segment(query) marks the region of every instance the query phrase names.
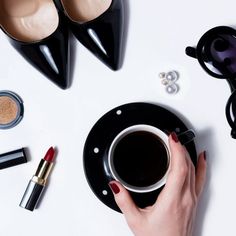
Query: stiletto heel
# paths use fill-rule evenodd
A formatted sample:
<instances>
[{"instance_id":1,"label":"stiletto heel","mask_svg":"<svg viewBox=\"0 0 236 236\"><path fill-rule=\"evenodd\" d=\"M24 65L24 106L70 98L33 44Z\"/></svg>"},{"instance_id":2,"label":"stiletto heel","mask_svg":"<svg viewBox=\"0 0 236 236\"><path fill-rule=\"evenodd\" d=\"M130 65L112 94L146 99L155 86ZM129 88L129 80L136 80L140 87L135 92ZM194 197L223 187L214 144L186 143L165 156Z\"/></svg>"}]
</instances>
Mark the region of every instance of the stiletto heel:
<instances>
[{"instance_id":1,"label":"stiletto heel","mask_svg":"<svg viewBox=\"0 0 236 236\"><path fill-rule=\"evenodd\" d=\"M86 0L54 0L58 8L63 11L68 20L71 30L78 40L98 58L109 67L114 70L118 70L121 66L121 58L123 54L124 34L124 4L122 0L98 0L94 1Z\"/></svg>"},{"instance_id":2,"label":"stiletto heel","mask_svg":"<svg viewBox=\"0 0 236 236\"><path fill-rule=\"evenodd\" d=\"M68 37L69 33L65 21L61 18L64 17L57 9L52 0L0 0L0 27L7 36L12 45L27 61L62 89L66 89L69 85L69 46Z\"/></svg>"}]
</instances>

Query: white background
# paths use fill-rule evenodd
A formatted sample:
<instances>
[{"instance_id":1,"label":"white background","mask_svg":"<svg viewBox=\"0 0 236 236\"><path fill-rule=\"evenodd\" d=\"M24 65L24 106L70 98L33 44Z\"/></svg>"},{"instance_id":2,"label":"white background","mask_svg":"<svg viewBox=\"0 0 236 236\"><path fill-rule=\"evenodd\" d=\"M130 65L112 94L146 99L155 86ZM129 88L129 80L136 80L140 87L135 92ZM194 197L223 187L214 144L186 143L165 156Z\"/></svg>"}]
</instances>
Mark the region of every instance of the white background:
<instances>
[{"instance_id":1,"label":"white background","mask_svg":"<svg viewBox=\"0 0 236 236\"><path fill-rule=\"evenodd\" d=\"M102 115L111 109L121 104L138 101L149 102L164 105L181 114L191 123L197 134L196 143L198 151L207 150L208 168L208 176L205 190L200 203L196 224L195 236L207 236L236 235L235 216L236 206L235 202L236 196L235 184L236 174L235 170L236 158L235 154L236 142L230 136L230 129L226 120L224 111L226 102L230 94L226 81L217 80L207 75L200 67L197 61L186 56L184 52L187 45L196 45L201 35L214 26L223 25L233 26L236 22L235 9L235 2L231 0L219 1L208 0L190 1L184 0L176 1L137 0L129 2L129 26L125 59L122 69L117 72L111 71L98 60L85 48L76 41L76 50L75 67L72 86L67 90L63 91L57 87L26 62L11 46L3 33L0 33L0 90L11 90L19 94L24 101L25 109L24 120L14 129L0 131L0 154L21 147L28 147L30 155L29 163L0 171L0 236L7 236L23 235L28 236L54 235L87 236L97 235L110 236L127 236L132 235L125 223L122 215L111 210L98 200L88 186L83 170L82 156L84 142L91 128ZM40 159L51 145L58 148L57 160L50 179L50 184L38 208L33 213L23 209L18 206L27 184L36 169ZM180 75L178 83L180 87L180 92L173 96L166 94L158 76L160 72L176 69Z\"/></svg>"}]
</instances>

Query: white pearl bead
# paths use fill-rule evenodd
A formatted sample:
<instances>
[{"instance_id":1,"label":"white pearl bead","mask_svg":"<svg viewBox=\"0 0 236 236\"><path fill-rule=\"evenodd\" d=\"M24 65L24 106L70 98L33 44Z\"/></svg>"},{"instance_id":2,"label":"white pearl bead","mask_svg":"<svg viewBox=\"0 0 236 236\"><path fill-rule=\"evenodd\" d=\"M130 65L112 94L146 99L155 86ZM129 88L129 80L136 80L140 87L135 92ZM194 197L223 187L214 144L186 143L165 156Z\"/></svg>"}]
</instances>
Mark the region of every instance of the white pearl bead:
<instances>
[{"instance_id":1,"label":"white pearl bead","mask_svg":"<svg viewBox=\"0 0 236 236\"><path fill-rule=\"evenodd\" d=\"M175 71L171 71L166 74L166 79L173 83L173 82L177 81L178 77L178 73Z\"/></svg>"},{"instance_id":2,"label":"white pearl bead","mask_svg":"<svg viewBox=\"0 0 236 236\"><path fill-rule=\"evenodd\" d=\"M166 88L166 92L169 94L176 94L178 92L179 88L177 84L173 83L173 84L167 86Z\"/></svg>"},{"instance_id":3,"label":"white pearl bead","mask_svg":"<svg viewBox=\"0 0 236 236\"><path fill-rule=\"evenodd\" d=\"M164 79L160 82L165 86L167 86L169 83L170 82L166 79Z\"/></svg>"},{"instance_id":4,"label":"white pearl bead","mask_svg":"<svg viewBox=\"0 0 236 236\"><path fill-rule=\"evenodd\" d=\"M160 74L159 72L159 78L163 79L164 77L165 79L166 73L165 72L161 72Z\"/></svg>"}]
</instances>

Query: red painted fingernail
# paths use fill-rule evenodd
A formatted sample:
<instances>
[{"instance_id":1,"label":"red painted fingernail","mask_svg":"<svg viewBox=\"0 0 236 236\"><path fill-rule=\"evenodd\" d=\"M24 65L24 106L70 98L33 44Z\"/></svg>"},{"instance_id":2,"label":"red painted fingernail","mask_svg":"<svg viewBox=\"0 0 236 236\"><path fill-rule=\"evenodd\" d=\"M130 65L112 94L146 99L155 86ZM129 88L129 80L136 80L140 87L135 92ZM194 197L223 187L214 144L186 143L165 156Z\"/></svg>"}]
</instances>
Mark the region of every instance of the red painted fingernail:
<instances>
[{"instance_id":1,"label":"red painted fingernail","mask_svg":"<svg viewBox=\"0 0 236 236\"><path fill-rule=\"evenodd\" d=\"M206 151L205 152L204 150L203 155L205 162L207 159L206 155Z\"/></svg>"},{"instance_id":2,"label":"red painted fingernail","mask_svg":"<svg viewBox=\"0 0 236 236\"><path fill-rule=\"evenodd\" d=\"M114 183L109 183L109 185L112 191L116 194L118 194L120 191L119 187Z\"/></svg>"},{"instance_id":3,"label":"red painted fingernail","mask_svg":"<svg viewBox=\"0 0 236 236\"><path fill-rule=\"evenodd\" d=\"M171 135L172 138L176 143L179 142L178 136L177 136L175 132L172 132Z\"/></svg>"}]
</instances>

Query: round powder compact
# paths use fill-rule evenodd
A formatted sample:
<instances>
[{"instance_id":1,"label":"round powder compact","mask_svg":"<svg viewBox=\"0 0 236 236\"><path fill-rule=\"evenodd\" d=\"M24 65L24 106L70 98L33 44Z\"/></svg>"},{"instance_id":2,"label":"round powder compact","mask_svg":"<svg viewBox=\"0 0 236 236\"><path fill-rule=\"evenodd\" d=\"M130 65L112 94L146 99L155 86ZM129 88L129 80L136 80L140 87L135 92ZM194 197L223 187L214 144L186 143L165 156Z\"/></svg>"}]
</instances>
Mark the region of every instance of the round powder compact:
<instances>
[{"instance_id":1,"label":"round powder compact","mask_svg":"<svg viewBox=\"0 0 236 236\"><path fill-rule=\"evenodd\" d=\"M15 126L20 122L23 117L24 110L23 103L22 99L16 94L14 92L8 91L0 91L0 129L7 129L11 128Z\"/></svg>"}]
</instances>

